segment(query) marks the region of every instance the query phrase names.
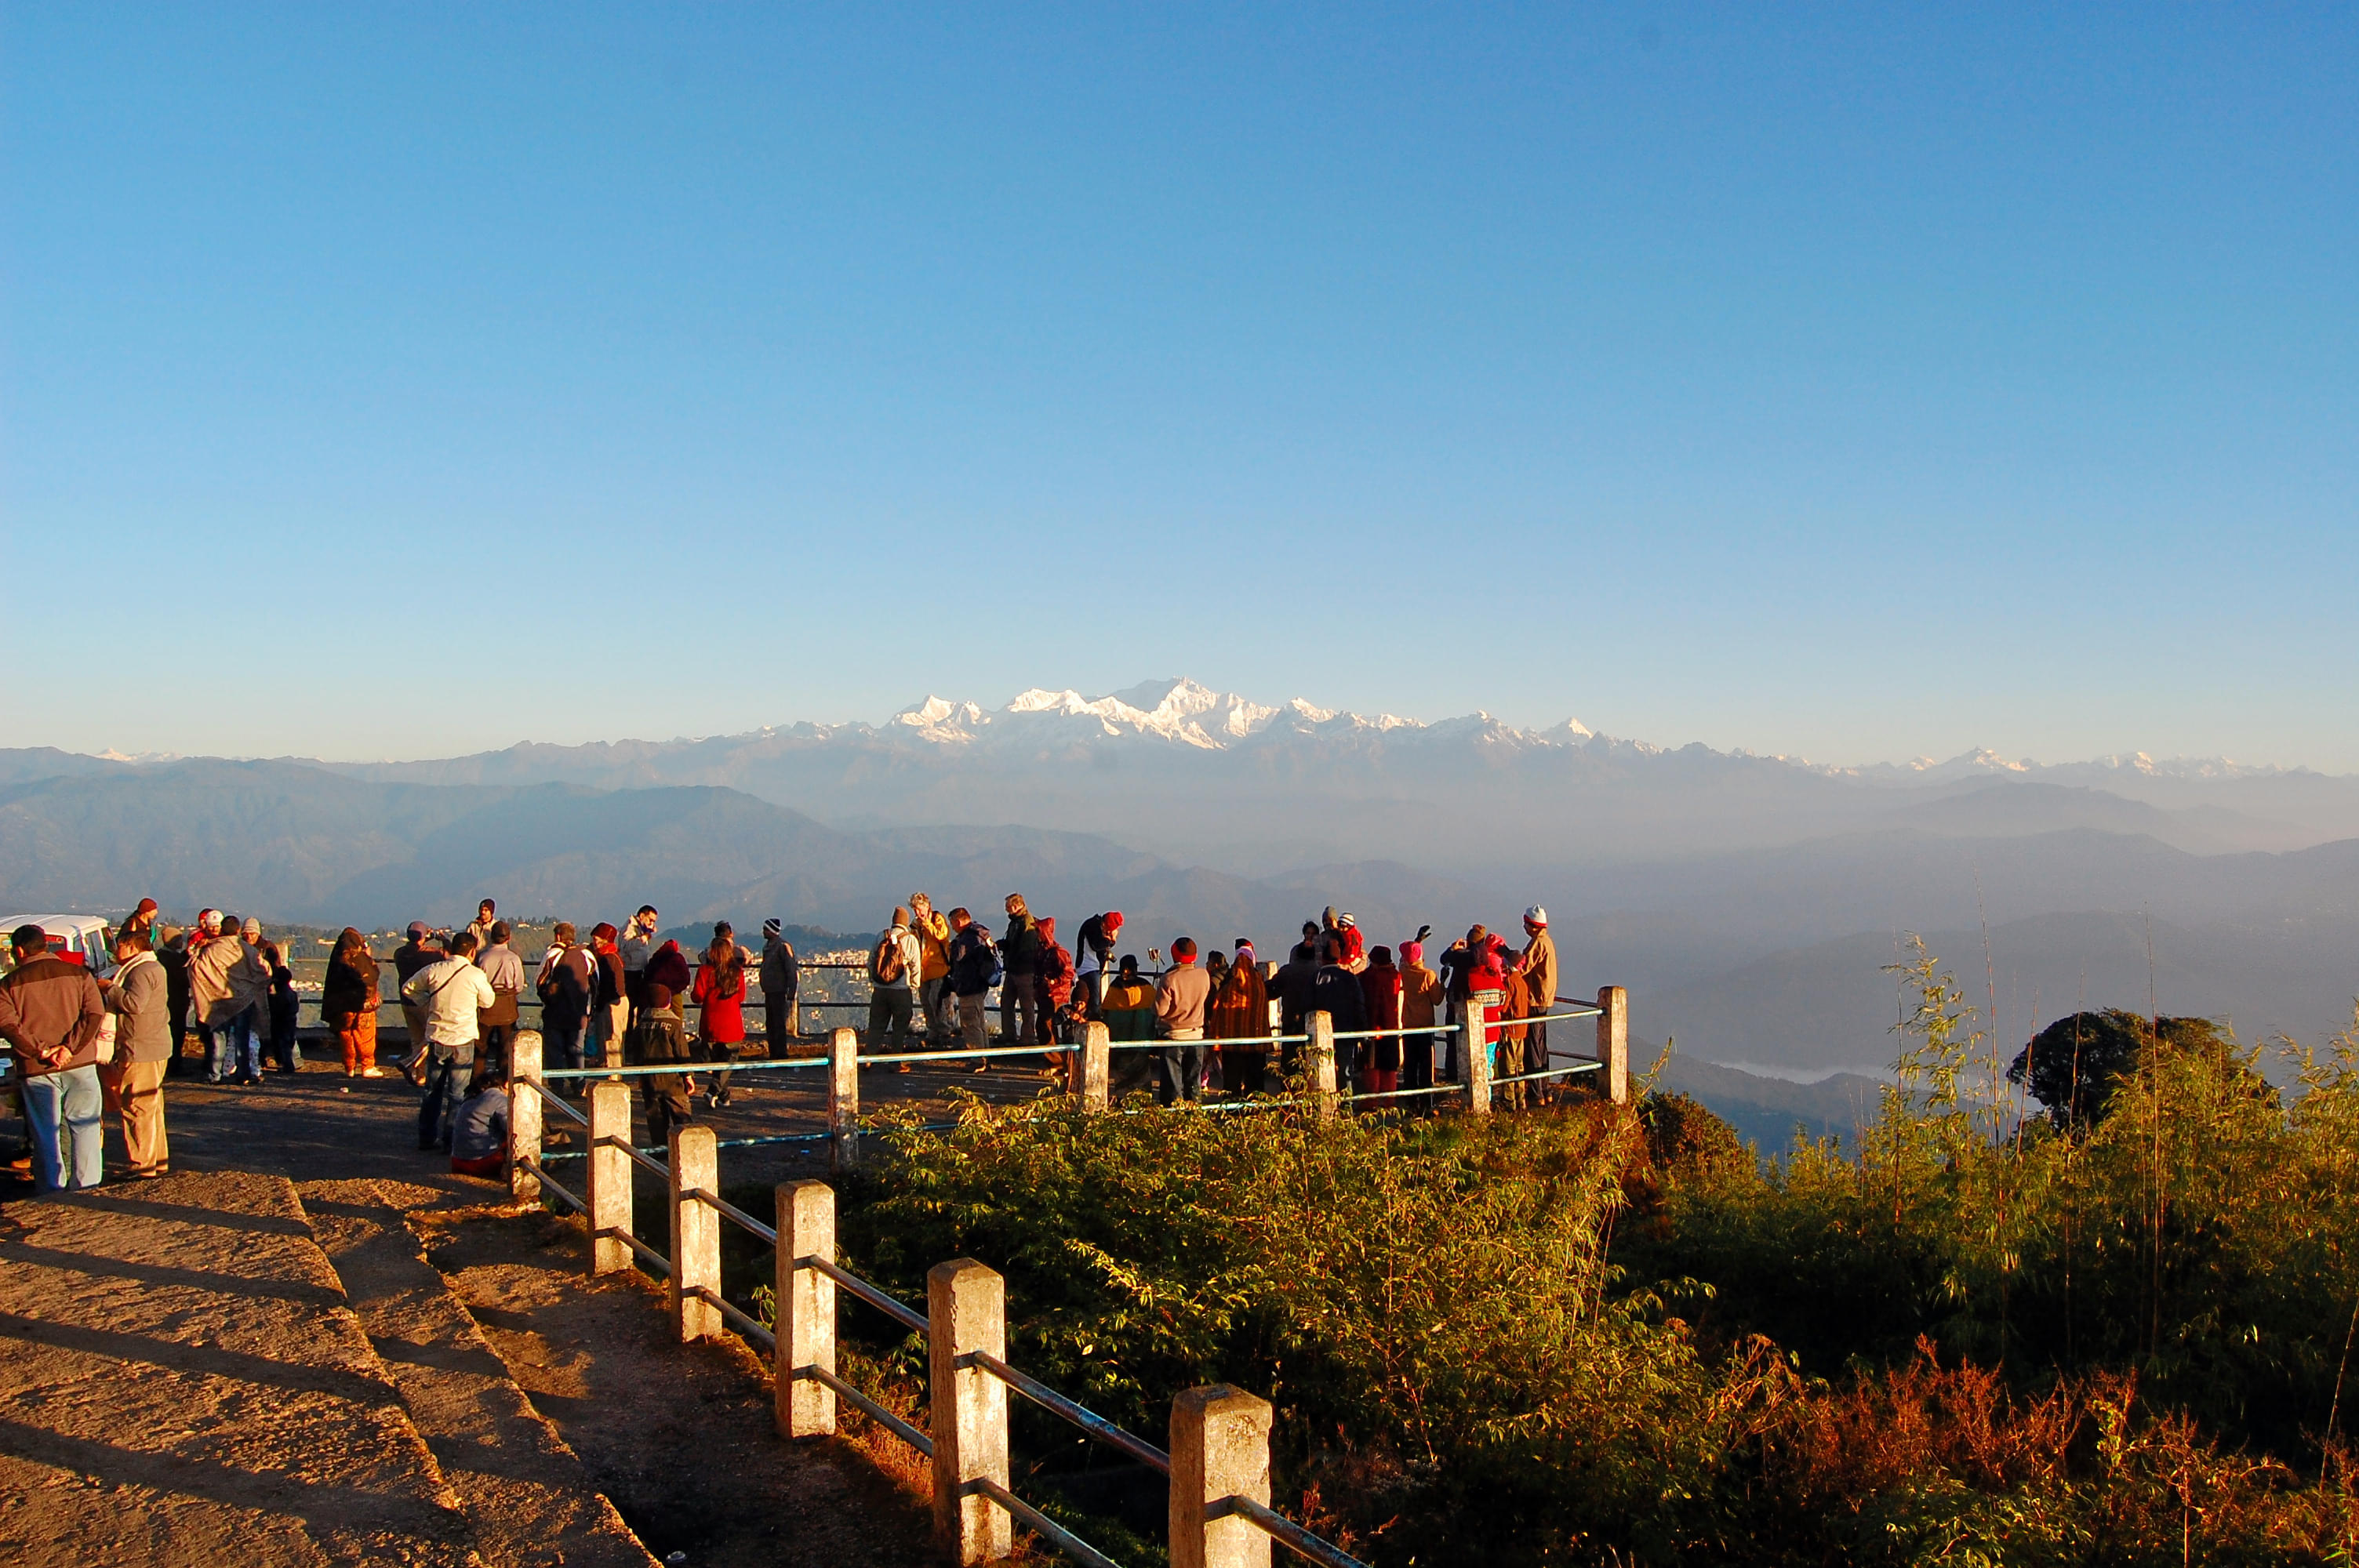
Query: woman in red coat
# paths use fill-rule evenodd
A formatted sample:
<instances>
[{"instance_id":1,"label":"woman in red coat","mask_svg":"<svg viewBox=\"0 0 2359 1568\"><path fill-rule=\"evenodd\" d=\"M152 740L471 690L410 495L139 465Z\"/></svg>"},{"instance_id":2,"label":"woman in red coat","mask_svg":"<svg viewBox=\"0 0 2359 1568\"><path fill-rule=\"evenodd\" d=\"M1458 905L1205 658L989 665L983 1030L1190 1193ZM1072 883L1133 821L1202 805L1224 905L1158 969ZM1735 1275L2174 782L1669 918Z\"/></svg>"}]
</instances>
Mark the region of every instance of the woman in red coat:
<instances>
[{"instance_id":1,"label":"woman in red coat","mask_svg":"<svg viewBox=\"0 0 2359 1568\"><path fill-rule=\"evenodd\" d=\"M742 1010L745 993L745 957L732 935L716 934L696 975L690 1000L701 1008L696 1059L726 1064L734 1058L734 1048L745 1039ZM708 1103L716 1109L730 1104L729 1074L725 1069L716 1076Z\"/></svg>"}]
</instances>

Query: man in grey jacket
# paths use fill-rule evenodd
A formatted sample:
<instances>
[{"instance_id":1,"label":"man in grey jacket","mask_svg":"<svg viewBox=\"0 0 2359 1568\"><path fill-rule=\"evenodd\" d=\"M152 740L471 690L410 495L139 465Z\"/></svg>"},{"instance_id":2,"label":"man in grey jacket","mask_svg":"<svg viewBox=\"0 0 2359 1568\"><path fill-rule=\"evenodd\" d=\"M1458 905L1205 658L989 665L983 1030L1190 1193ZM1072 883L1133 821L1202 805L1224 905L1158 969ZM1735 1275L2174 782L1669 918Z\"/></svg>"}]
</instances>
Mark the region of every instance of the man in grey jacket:
<instances>
[{"instance_id":1,"label":"man in grey jacket","mask_svg":"<svg viewBox=\"0 0 2359 1568\"><path fill-rule=\"evenodd\" d=\"M99 1070L107 1106L120 1120L130 1177L140 1179L157 1178L168 1173L168 1145L165 1122L163 1082L174 1048L167 972L140 933L129 928L116 934L112 949L119 968L103 989L105 1009L116 1018L114 1057Z\"/></svg>"}]
</instances>

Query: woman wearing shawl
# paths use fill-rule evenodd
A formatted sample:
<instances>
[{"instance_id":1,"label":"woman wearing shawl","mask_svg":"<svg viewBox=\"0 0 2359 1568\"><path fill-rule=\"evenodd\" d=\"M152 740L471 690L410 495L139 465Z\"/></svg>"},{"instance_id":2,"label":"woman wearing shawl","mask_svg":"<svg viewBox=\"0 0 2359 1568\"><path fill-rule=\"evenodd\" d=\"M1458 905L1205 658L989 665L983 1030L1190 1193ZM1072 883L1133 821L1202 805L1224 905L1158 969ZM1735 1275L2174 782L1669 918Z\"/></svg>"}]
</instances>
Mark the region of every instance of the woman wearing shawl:
<instances>
[{"instance_id":1,"label":"woman wearing shawl","mask_svg":"<svg viewBox=\"0 0 2359 1568\"><path fill-rule=\"evenodd\" d=\"M1251 943L1239 939L1234 959L1207 1005L1207 1040L1218 1047L1223 1092L1261 1093L1264 1087L1269 1031L1267 991Z\"/></svg>"},{"instance_id":2,"label":"woman wearing shawl","mask_svg":"<svg viewBox=\"0 0 2359 1568\"><path fill-rule=\"evenodd\" d=\"M334 1033L342 1049L345 1074L349 1076L380 1077L386 1075L375 1063L380 970L362 934L349 925L342 931L330 957L323 988L321 1006L323 1020Z\"/></svg>"}]
</instances>

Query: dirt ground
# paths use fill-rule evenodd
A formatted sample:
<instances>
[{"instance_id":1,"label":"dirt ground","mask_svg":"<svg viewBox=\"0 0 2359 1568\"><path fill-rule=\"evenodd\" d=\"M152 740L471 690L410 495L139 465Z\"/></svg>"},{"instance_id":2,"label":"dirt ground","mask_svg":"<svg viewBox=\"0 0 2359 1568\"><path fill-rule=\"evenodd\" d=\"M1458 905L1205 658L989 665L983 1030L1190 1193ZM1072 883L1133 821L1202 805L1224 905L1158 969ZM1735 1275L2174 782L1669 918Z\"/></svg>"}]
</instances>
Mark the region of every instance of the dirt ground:
<instances>
[{"instance_id":1,"label":"dirt ground","mask_svg":"<svg viewBox=\"0 0 2359 1568\"><path fill-rule=\"evenodd\" d=\"M454 1221L439 1225L428 1252L539 1411L549 1418L641 1541L661 1560L684 1552L686 1563L720 1565L931 1564L927 1505L906 1479L886 1474L843 1441L789 1442L776 1435L765 1367L734 1338L682 1346L673 1338L659 1284L636 1272L586 1277L582 1233L542 1211Z\"/></svg>"}]
</instances>

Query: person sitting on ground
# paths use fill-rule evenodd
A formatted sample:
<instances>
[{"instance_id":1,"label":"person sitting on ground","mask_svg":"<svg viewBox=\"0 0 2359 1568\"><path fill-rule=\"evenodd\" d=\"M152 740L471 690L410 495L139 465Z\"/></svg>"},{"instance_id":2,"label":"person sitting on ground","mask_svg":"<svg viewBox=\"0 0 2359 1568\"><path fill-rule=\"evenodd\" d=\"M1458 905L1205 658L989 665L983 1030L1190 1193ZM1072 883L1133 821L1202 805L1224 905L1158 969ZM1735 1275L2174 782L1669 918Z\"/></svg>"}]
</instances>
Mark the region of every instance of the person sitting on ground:
<instances>
[{"instance_id":1,"label":"person sitting on ground","mask_svg":"<svg viewBox=\"0 0 2359 1568\"><path fill-rule=\"evenodd\" d=\"M1157 991L1140 975L1137 956L1125 954L1119 960L1116 977L1108 988L1103 1006L1103 1019L1111 1044L1152 1041L1155 1037Z\"/></svg>"},{"instance_id":2,"label":"person sitting on ground","mask_svg":"<svg viewBox=\"0 0 2359 1568\"><path fill-rule=\"evenodd\" d=\"M1207 1034L1218 1046L1223 1088L1229 1094L1263 1092L1267 1055L1268 1016L1266 989L1251 943L1240 937L1235 944L1234 957L1213 992L1207 1010Z\"/></svg>"},{"instance_id":3,"label":"person sitting on ground","mask_svg":"<svg viewBox=\"0 0 2359 1568\"><path fill-rule=\"evenodd\" d=\"M726 1067L745 1036L743 1004L746 990L745 956L730 934L717 929L696 976L690 1000L700 1007L696 1059L724 1065L714 1079L707 1102L715 1110L731 1104L730 1074Z\"/></svg>"},{"instance_id":4,"label":"person sitting on ground","mask_svg":"<svg viewBox=\"0 0 2359 1568\"><path fill-rule=\"evenodd\" d=\"M1202 1076L1206 1009L1211 992L1210 976L1195 963L1199 950L1192 938L1182 935L1172 943L1173 966L1160 978L1157 987L1157 1018L1164 1039L1171 1043L1158 1054L1161 1073L1158 1085L1158 1100L1167 1106L1180 1099L1193 1101L1200 1098Z\"/></svg>"},{"instance_id":5,"label":"person sitting on ground","mask_svg":"<svg viewBox=\"0 0 2359 1568\"><path fill-rule=\"evenodd\" d=\"M506 1174L510 1111L505 1065L497 1059L488 1060L470 1083L455 1116L450 1163L452 1173L497 1180Z\"/></svg>"},{"instance_id":6,"label":"person sitting on ground","mask_svg":"<svg viewBox=\"0 0 2359 1568\"><path fill-rule=\"evenodd\" d=\"M380 1077L386 1075L375 1063L380 971L364 937L356 928L348 926L342 930L328 962L321 997L322 1020L337 1035L347 1076Z\"/></svg>"}]
</instances>

